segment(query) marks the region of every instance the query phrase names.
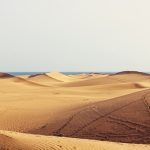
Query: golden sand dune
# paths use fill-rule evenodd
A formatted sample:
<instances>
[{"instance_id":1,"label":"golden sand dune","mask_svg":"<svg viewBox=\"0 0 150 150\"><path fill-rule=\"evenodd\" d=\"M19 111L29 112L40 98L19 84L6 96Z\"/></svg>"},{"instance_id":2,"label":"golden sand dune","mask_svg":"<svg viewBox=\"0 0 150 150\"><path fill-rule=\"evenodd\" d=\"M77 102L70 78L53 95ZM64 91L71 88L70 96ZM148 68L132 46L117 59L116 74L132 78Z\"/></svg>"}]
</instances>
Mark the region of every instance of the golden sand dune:
<instances>
[{"instance_id":1,"label":"golden sand dune","mask_svg":"<svg viewBox=\"0 0 150 150\"><path fill-rule=\"evenodd\" d=\"M142 72L136 71L121 71L123 72L119 72L112 75L120 75L129 74L127 75L131 74L135 74L147 76L150 76L150 74Z\"/></svg>"},{"instance_id":2,"label":"golden sand dune","mask_svg":"<svg viewBox=\"0 0 150 150\"><path fill-rule=\"evenodd\" d=\"M63 74L59 72L49 72L51 73L46 73L48 76L53 78L57 80L65 82L76 81L76 79Z\"/></svg>"},{"instance_id":3,"label":"golden sand dune","mask_svg":"<svg viewBox=\"0 0 150 150\"><path fill-rule=\"evenodd\" d=\"M67 75L72 78L79 79L84 79L88 77L89 77L89 75L84 73L80 74L70 75Z\"/></svg>"},{"instance_id":4,"label":"golden sand dune","mask_svg":"<svg viewBox=\"0 0 150 150\"><path fill-rule=\"evenodd\" d=\"M73 137L92 139L106 140L113 141L121 142L138 143L150 143L150 90L145 90L139 92L116 98L108 100L101 102L97 102L87 106L79 109L71 115L66 117L65 120L61 119L60 121L56 122L55 127L58 128L53 131L49 132L49 134L53 135ZM46 134L50 130L51 126L47 124L46 126L33 132L38 133Z\"/></svg>"},{"instance_id":5,"label":"golden sand dune","mask_svg":"<svg viewBox=\"0 0 150 150\"><path fill-rule=\"evenodd\" d=\"M149 94L145 95L150 90L144 90L150 87L149 76L144 74L137 74L133 73L127 74L104 75L98 74L93 74L73 75L69 76L57 72L30 76L21 76L15 77L9 74L1 73L0 82L0 131L0 143L1 149L33 149L41 149L44 147L45 149L71 149L74 144L77 149L90 149L90 145L96 149L104 148L105 149L120 148L124 149L133 148L133 145L129 146L119 147L121 144L115 143L86 140L57 137L49 137L11 132L5 130L29 133L48 135L53 135L83 138L124 142L137 143L150 143L148 133L149 135L149 118L148 114L149 108ZM60 148L56 145L58 138L62 143ZM102 145L105 147L98 147ZM146 95L146 101L144 98Z\"/></svg>"},{"instance_id":6,"label":"golden sand dune","mask_svg":"<svg viewBox=\"0 0 150 150\"><path fill-rule=\"evenodd\" d=\"M99 86L95 86L90 89L88 86L86 88L80 87L75 87L71 88L65 87L42 86L37 84L30 81L27 82L26 80L17 77L9 79L4 79L0 80L0 106L1 104L0 111L0 129L11 130L16 131L27 132L44 127L45 125L50 123L53 124L53 122L57 121L61 118L63 118L63 114L68 114L68 115L72 114L75 110L79 108L95 102L96 101L100 101L111 98L142 90L142 88L129 88L127 85L126 88L117 88L107 87L103 88L103 87L99 88ZM43 84L42 82L41 80L41 84Z\"/></svg>"},{"instance_id":7,"label":"golden sand dune","mask_svg":"<svg viewBox=\"0 0 150 150\"><path fill-rule=\"evenodd\" d=\"M69 83L64 83L63 86L70 87L88 86L94 85L98 85L113 84L121 83L132 82L141 82L143 81L150 82L150 75L148 74L132 72L128 73L129 72L124 72L120 73L111 75L105 75L101 77L96 76L95 78L88 79L87 77L87 80L77 81Z\"/></svg>"},{"instance_id":8,"label":"golden sand dune","mask_svg":"<svg viewBox=\"0 0 150 150\"><path fill-rule=\"evenodd\" d=\"M87 74L83 73L81 74L71 75L67 75L70 77L80 79L87 79L85 80L90 79L97 77L105 77L109 75L105 74L101 74L89 73Z\"/></svg>"},{"instance_id":9,"label":"golden sand dune","mask_svg":"<svg viewBox=\"0 0 150 150\"><path fill-rule=\"evenodd\" d=\"M125 72L121 72L111 75L110 76L117 80L123 81L126 82L130 82L145 81L149 81L150 83L150 75L146 73L139 72L133 71L123 71Z\"/></svg>"},{"instance_id":10,"label":"golden sand dune","mask_svg":"<svg viewBox=\"0 0 150 150\"><path fill-rule=\"evenodd\" d=\"M122 81L114 79L111 77L107 76L105 77L100 77L96 78L98 77L94 78L85 80L72 82L68 83L61 84L63 85L61 86L70 87L75 87L86 86L97 85L112 84L118 83L122 83Z\"/></svg>"},{"instance_id":11,"label":"golden sand dune","mask_svg":"<svg viewBox=\"0 0 150 150\"><path fill-rule=\"evenodd\" d=\"M45 86L42 84L30 81L29 81L26 79L19 77L14 77L8 80L16 84L20 84L27 85L30 87L31 86L43 86L41 87Z\"/></svg>"},{"instance_id":12,"label":"golden sand dune","mask_svg":"<svg viewBox=\"0 0 150 150\"><path fill-rule=\"evenodd\" d=\"M20 85L18 84L33 86L43 86L43 85L30 81L29 81L25 79L20 77L16 77L12 75L4 73L0 73L0 82L6 84L4 83L8 84L6 83L11 84L16 84Z\"/></svg>"},{"instance_id":13,"label":"golden sand dune","mask_svg":"<svg viewBox=\"0 0 150 150\"><path fill-rule=\"evenodd\" d=\"M49 136L35 135L19 133L15 132L5 131L0 131L0 149L3 150L47 150L134 150L132 149L141 150L148 150L150 149L150 145L144 145L140 144L140 145L133 144L129 144L117 143L100 141L92 140L88 140L72 138L59 137Z\"/></svg>"},{"instance_id":14,"label":"golden sand dune","mask_svg":"<svg viewBox=\"0 0 150 150\"><path fill-rule=\"evenodd\" d=\"M39 128L43 128L47 124L57 121L61 118L66 117L66 114L71 115L77 109L84 106L95 102L96 101L100 101L105 99L123 95L134 92L140 89L128 89L108 91L106 90L101 91L93 89L94 90L86 90L76 88L76 89L46 87L38 86L30 86L28 85L15 83L8 80L2 81L4 82L0 81L0 84L2 87L0 91L0 107L0 129L11 130L15 131L28 132Z\"/></svg>"},{"instance_id":15,"label":"golden sand dune","mask_svg":"<svg viewBox=\"0 0 150 150\"><path fill-rule=\"evenodd\" d=\"M54 84L61 82L61 81L51 77L46 74L37 74L29 76L26 80L31 81L35 83L38 83L44 85L48 85L46 86Z\"/></svg>"}]
</instances>

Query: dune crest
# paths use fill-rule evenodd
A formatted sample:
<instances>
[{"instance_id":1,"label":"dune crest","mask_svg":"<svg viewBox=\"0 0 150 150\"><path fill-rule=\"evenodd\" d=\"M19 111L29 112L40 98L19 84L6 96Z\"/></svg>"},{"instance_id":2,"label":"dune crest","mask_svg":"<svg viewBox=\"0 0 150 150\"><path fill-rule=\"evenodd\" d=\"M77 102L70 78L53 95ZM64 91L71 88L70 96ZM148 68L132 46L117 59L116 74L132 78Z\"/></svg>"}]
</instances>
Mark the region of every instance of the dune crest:
<instances>
[{"instance_id":1,"label":"dune crest","mask_svg":"<svg viewBox=\"0 0 150 150\"><path fill-rule=\"evenodd\" d=\"M150 76L150 74L137 71L121 71L123 72L119 72L111 75L118 75L131 74L136 74L141 75Z\"/></svg>"},{"instance_id":2,"label":"dune crest","mask_svg":"<svg viewBox=\"0 0 150 150\"><path fill-rule=\"evenodd\" d=\"M48 74L48 76L60 81L64 82L68 82L75 81L77 80L73 78L63 74L63 73L58 72L54 71L55 72L46 73L47 76Z\"/></svg>"},{"instance_id":3,"label":"dune crest","mask_svg":"<svg viewBox=\"0 0 150 150\"><path fill-rule=\"evenodd\" d=\"M37 74L29 76L26 80L36 83L43 85L51 86L51 85L62 82L56 79L51 77L44 73L45 74Z\"/></svg>"},{"instance_id":4,"label":"dune crest","mask_svg":"<svg viewBox=\"0 0 150 150\"><path fill-rule=\"evenodd\" d=\"M134 145L128 144L124 144L109 142L92 140L88 140L72 138L59 137L49 136L36 135L26 134L14 132L4 131L0 131L1 134L2 132L4 136L9 136L12 140L7 142L5 143L10 143L5 145L1 140L0 142L0 146L2 150L4 149L11 150L39 150L43 149L50 150L105 150L103 149L108 150L132 150L134 149L139 150L149 150L150 146L148 145L140 145L132 144ZM6 139L5 139L6 141L8 140Z\"/></svg>"}]
</instances>

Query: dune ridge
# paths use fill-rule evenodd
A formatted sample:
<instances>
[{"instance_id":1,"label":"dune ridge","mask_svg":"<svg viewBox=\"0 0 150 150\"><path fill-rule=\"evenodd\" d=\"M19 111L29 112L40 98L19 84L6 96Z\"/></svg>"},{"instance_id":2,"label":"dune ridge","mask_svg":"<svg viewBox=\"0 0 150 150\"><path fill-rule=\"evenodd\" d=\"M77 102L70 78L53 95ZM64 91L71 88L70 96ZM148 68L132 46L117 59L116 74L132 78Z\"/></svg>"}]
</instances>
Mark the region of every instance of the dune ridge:
<instances>
[{"instance_id":1,"label":"dune ridge","mask_svg":"<svg viewBox=\"0 0 150 150\"><path fill-rule=\"evenodd\" d=\"M127 75L131 74L135 74L147 76L150 76L150 74L148 73L141 72L137 71L123 71L121 72L117 72L119 73L112 74L112 76L116 75L120 75L129 74Z\"/></svg>"},{"instance_id":2,"label":"dune ridge","mask_svg":"<svg viewBox=\"0 0 150 150\"><path fill-rule=\"evenodd\" d=\"M115 149L124 150L134 150L132 149L141 150L149 150L150 146L150 145L145 145L139 144L141 145L132 144L134 145L129 144L117 143L108 142L92 140L88 140L72 138L59 137L49 136L35 135L19 133L16 132L4 131L1 130L0 133L4 135L1 137L0 135L0 139L1 138L5 140L3 141L0 140L0 148L3 150L5 149L10 150L34 150L46 149L47 150L87 150L105 150L117 150ZM6 141L8 140L9 141L9 145ZM6 142L7 143L5 146L4 142ZM7 136L6 140L5 137L5 136ZM7 139L12 139L10 140Z\"/></svg>"},{"instance_id":3,"label":"dune ridge","mask_svg":"<svg viewBox=\"0 0 150 150\"><path fill-rule=\"evenodd\" d=\"M125 72L120 72L122 73L118 73L111 75L112 74L105 76L102 77L96 76L96 78L86 79L88 80L77 81L69 83L66 83L62 84L62 86L71 87L85 86L98 85L115 84L121 83L134 82L140 82L144 81L149 82L150 80L150 76L147 74L143 73L129 72L131 73Z\"/></svg>"},{"instance_id":4,"label":"dune ridge","mask_svg":"<svg viewBox=\"0 0 150 150\"><path fill-rule=\"evenodd\" d=\"M60 81L53 78L44 73L42 74L37 74L31 75L27 78L32 78L32 80L34 79L37 80L35 79L40 80L49 80L57 82L61 82Z\"/></svg>"},{"instance_id":5,"label":"dune ridge","mask_svg":"<svg viewBox=\"0 0 150 150\"><path fill-rule=\"evenodd\" d=\"M62 82L62 81L56 79L52 77L51 77L44 73L45 74L35 74L30 76L25 80L29 81L43 85L51 86L52 85Z\"/></svg>"},{"instance_id":6,"label":"dune ridge","mask_svg":"<svg viewBox=\"0 0 150 150\"><path fill-rule=\"evenodd\" d=\"M57 71L54 72L46 73L47 76L48 74L48 76L60 81L65 82L66 82L76 81L76 79L63 74L64 73L56 72Z\"/></svg>"}]
</instances>

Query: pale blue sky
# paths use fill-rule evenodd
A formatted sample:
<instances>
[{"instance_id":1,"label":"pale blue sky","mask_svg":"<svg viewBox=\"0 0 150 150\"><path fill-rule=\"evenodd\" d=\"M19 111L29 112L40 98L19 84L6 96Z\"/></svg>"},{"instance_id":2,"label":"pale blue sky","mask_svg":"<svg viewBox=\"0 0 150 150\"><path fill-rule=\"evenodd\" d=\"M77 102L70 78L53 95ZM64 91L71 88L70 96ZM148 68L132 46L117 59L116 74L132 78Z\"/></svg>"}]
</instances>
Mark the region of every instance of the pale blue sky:
<instances>
[{"instance_id":1,"label":"pale blue sky","mask_svg":"<svg viewBox=\"0 0 150 150\"><path fill-rule=\"evenodd\" d=\"M148 0L0 0L0 71L49 71L53 70L62 71L116 71L129 70L150 71L150 1Z\"/></svg>"}]
</instances>

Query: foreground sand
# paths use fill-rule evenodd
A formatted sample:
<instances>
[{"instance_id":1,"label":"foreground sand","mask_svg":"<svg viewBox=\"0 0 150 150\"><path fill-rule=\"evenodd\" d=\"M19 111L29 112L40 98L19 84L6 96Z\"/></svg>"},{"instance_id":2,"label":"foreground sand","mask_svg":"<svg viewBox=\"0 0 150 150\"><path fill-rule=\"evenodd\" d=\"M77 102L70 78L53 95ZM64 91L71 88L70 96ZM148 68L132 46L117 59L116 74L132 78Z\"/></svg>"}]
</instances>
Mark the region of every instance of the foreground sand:
<instances>
[{"instance_id":1,"label":"foreground sand","mask_svg":"<svg viewBox=\"0 0 150 150\"><path fill-rule=\"evenodd\" d=\"M72 138L59 137L49 136L50 137L39 135L35 135L19 133L15 132L5 131L0 131L0 149L2 150L6 149L13 150L148 150L150 149L150 145L146 145L138 144L140 145L132 144L115 143L109 142L99 141L91 140L87 140Z\"/></svg>"},{"instance_id":2,"label":"foreground sand","mask_svg":"<svg viewBox=\"0 0 150 150\"><path fill-rule=\"evenodd\" d=\"M150 114L149 110L150 100L149 96L150 76L144 73L132 72L125 72L113 75L92 74L87 74L71 75L67 76L57 72L51 72L53 73L42 74L31 76L24 76L14 77L5 73L0 75L0 127L1 133L0 138L1 146L4 140L4 144L9 143L10 148L4 148L7 149L18 149L10 147L13 146L12 142L21 145L21 149L63 149L72 149L68 146L75 146L74 149L90 149L90 144L93 149L101 149L99 148L108 149L130 149L134 147L136 150L138 146L148 149L148 146L124 144L112 143L89 140L84 140L76 139L57 137L50 136L50 135L64 136L73 137L114 141L118 142L141 143L150 144ZM62 147L55 146L51 143L58 143L57 138L62 142ZM33 135L27 133L49 135L49 137L45 136ZM146 93L146 103L143 102L143 97ZM27 134L22 134L8 131L23 132ZM131 139L125 137L132 137ZM33 145L29 142L32 141Z\"/></svg>"}]
</instances>

